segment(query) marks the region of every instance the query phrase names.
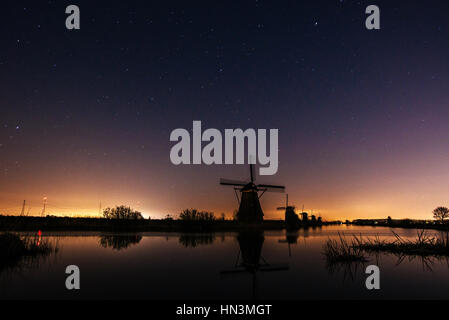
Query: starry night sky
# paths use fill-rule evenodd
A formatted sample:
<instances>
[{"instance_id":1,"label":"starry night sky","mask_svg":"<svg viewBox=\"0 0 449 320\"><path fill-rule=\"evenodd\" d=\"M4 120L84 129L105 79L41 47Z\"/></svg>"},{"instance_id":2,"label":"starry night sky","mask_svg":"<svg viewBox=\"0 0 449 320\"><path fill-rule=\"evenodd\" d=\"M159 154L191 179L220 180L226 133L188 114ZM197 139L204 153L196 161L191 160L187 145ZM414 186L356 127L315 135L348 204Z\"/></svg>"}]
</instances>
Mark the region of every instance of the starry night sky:
<instances>
[{"instance_id":1,"label":"starry night sky","mask_svg":"<svg viewBox=\"0 0 449 320\"><path fill-rule=\"evenodd\" d=\"M204 128L279 128L279 172L274 176L259 177L257 182L285 184L292 203L329 219L368 217L430 218L433 207L449 204L449 2L400 0L352 1L346 0L294 1L3 1L0 7L0 214L19 214L24 198L30 215L39 215L44 195L48 198L47 214L97 215L99 207L127 204L155 218L178 213L182 208L193 207L231 215L237 204L233 191L218 184L219 177L239 179L249 178L247 166L173 166L170 161L170 132L176 128L191 128L193 120L201 120ZM267 218L280 218L284 214L274 209L285 202L282 194L265 194L261 200ZM368 31L365 27L365 8L371 4L379 5L381 12L381 30ZM65 8L71 4L79 5L81 13L81 30L67 30Z\"/></svg>"}]
</instances>

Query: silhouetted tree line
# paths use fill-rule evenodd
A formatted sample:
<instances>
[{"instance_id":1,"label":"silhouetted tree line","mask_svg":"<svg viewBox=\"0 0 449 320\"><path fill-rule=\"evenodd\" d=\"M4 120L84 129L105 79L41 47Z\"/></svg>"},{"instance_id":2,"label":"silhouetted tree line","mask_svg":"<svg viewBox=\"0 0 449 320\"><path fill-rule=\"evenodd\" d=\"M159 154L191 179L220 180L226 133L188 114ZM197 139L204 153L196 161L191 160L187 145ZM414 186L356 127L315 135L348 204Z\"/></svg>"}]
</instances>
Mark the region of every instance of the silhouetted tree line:
<instances>
[{"instance_id":1,"label":"silhouetted tree line","mask_svg":"<svg viewBox=\"0 0 449 320\"><path fill-rule=\"evenodd\" d=\"M109 207L103 210L103 217L107 219L126 219L135 220L144 219L141 213L142 212L136 211L123 205L119 206L114 207L116 208L109 208Z\"/></svg>"},{"instance_id":2,"label":"silhouetted tree line","mask_svg":"<svg viewBox=\"0 0 449 320\"><path fill-rule=\"evenodd\" d=\"M185 209L180 213L179 218L180 220L187 221L211 221L215 220L214 212L200 211L196 209Z\"/></svg>"},{"instance_id":3,"label":"silhouetted tree line","mask_svg":"<svg viewBox=\"0 0 449 320\"><path fill-rule=\"evenodd\" d=\"M449 208L443 206L439 206L432 210L433 218L438 221L433 222L426 220L403 219L395 220L388 216L387 219L361 219L353 220L351 224L360 225L386 225L390 226L403 227L414 227L421 226L423 227L431 225L435 226L439 225L443 228L447 229L449 224L447 222L449 218ZM349 221L346 222L349 224Z\"/></svg>"}]
</instances>

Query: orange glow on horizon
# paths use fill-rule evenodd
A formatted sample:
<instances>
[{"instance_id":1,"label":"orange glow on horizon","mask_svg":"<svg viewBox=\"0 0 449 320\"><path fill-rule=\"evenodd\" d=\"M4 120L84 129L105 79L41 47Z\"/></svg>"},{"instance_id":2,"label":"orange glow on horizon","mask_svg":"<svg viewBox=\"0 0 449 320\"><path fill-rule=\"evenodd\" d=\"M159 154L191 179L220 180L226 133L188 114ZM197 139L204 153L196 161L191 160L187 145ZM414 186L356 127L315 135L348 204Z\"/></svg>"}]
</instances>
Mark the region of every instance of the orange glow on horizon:
<instances>
[{"instance_id":1,"label":"orange glow on horizon","mask_svg":"<svg viewBox=\"0 0 449 320\"><path fill-rule=\"evenodd\" d=\"M218 184L218 177L243 178L247 177L247 167L227 166L170 167L166 170L156 170L141 171L130 165L128 169L121 169L115 161L112 166L101 163L85 170L73 171L68 175L58 168L53 169L47 183L42 187L39 176L25 175L19 179L12 175L0 181L0 214L11 215L19 215L22 209L23 199L27 200L24 215L40 216L43 206L43 196L47 197L46 206L46 215L100 217L99 209L100 201L102 209L119 205L127 205L141 212L145 218L163 218L168 214L175 218L184 208L195 208L214 212L218 218L223 211L229 220L238 205L232 189L224 188ZM303 204L306 212L320 216L325 220L347 220L391 217L395 219L432 219L432 210L438 206L449 206L449 187L445 182L449 177L448 153L442 153L437 156L430 157L425 153L421 153L412 160L404 159L397 159L385 161L359 162L354 161L348 164L338 164L344 169L334 170L326 170L318 163L305 165L299 172L300 178L292 174L291 169L284 169L281 165L278 175L271 177L258 177L262 183L285 184L289 195L289 202L300 212ZM275 209L285 204L285 194L267 193L260 200L266 219L282 219L284 213Z\"/></svg>"},{"instance_id":2,"label":"orange glow on horizon","mask_svg":"<svg viewBox=\"0 0 449 320\"><path fill-rule=\"evenodd\" d=\"M407 218L416 219L431 220L433 207L428 205L427 214L418 212L408 212L408 213L396 211L387 205L374 207L374 206L360 204L344 209L340 209L336 207L327 210L316 207L313 210L305 206L304 211L311 215L320 216L326 221L340 220L341 221L359 219L385 219L388 215L395 219L402 219ZM68 207L58 209L47 203L46 215L64 216L73 217L101 217L101 213L98 209L94 207L82 209L75 207ZM151 217L153 219L161 219L168 215L175 219L183 209L193 207L187 205L176 210L171 211L154 209L138 208L126 203L122 203L130 206L134 209L140 211L145 218ZM279 220L284 218L284 211L278 211L267 205L262 203L265 215L265 219ZM211 211L215 213L216 217L220 217L222 212L225 213L226 219L231 219L233 215L234 210L238 208L236 204L234 209L224 208L208 208L196 206L197 209ZM7 215L19 215L21 210L21 206L10 207L7 209L1 209L7 206L0 203L0 214ZM31 206L31 210L29 210L29 216L40 216L42 208L38 206ZM295 212L300 213L302 209L297 207ZM120 205L119 203L110 206ZM104 205L103 209L108 207Z\"/></svg>"}]
</instances>

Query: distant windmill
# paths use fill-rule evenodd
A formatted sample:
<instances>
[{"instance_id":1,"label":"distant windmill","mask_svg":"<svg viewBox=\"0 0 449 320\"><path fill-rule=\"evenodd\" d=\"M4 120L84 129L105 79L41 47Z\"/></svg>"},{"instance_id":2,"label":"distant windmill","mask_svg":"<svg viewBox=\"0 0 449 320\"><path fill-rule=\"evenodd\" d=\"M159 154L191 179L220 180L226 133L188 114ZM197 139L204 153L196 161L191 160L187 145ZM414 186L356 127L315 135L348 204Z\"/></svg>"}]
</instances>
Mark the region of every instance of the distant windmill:
<instances>
[{"instance_id":1,"label":"distant windmill","mask_svg":"<svg viewBox=\"0 0 449 320\"><path fill-rule=\"evenodd\" d=\"M288 223L294 223L299 221L297 214L295 212L295 206L289 206L288 201L288 194L286 194L286 205L283 207L278 207L277 210L285 210L285 221Z\"/></svg>"},{"instance_id":2,"label":"distant windmill","mask_svg":"<svg viewBox=\"0 0 449 320\"><path fill-rule=\"evenodd\" d=\"M306 223L308 222L308 216L307 212L304 211L304 203L302 206L302 211L301 213L302 217L302 221Z\"/></svg>"},{"instance_id":3,"label":"distant windmill","mask_svg":"<svg viewBox=\"0 0 449 320\"><path fill-rule=\"evenodd\" d=\"M220 184L223 185L233 186L239 205L239 209L237 215L237 219L240 221L252 222L259 221L263 221L263 212L259 200L265 192L284 192L285 187L283 186L260 184L256 185L254 182L255 180L254 165L250 163L250 180L249 182L234 180L220 179ZM240 200L237 191L240 191L241 195Z\"/></svg>"},{"instance_id":4,"label":"distant windmill","mask_svg":"<svg viewBox=\"0 0 449 320\"><path fill-rule=\"evenodd\" d=\"M314 223L316 222L316 217L313 213L313 209L311 209L311 222Z\"/></svg>"}]
</instances>

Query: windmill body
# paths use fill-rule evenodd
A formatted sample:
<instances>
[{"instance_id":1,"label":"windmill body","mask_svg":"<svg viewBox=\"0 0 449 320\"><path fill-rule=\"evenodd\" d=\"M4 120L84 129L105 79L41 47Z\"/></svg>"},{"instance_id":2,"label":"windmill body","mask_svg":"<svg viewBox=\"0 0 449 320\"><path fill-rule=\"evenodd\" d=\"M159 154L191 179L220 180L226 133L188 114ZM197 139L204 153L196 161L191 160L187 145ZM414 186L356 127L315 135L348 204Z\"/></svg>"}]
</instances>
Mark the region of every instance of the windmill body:
<instances>
[{"instance_id":1,"label":"windmill body","mask_svg":"<svg viewBox=\"0 0 449 320\"><path fill-rule=\"evenodd\" d=\"M286 196L286 203L285 207L278 207L277 210L285 210L285 221L287 225L291 225L298 224L300 221L298 216L295 212L295 206L289 205L288 202L288 193Z\"/></svg>"},{"instance_id":2,"label":"windmill body","mask_svg":"<svg viewBox=\"0 0 449 320\"><path fill-rule=\"evenodd\" d=\"M264 215L260 204L258 191L256 186L248 184L248 185L244 187L241 191L241 198L239 208L237 215L238 220L248 222L259 221L263 221L263 217Z\"/></svg>"},{"instance_id":3,"label":"windmill body","mask_svg":"<svg viewBox=\"0 0 449 320\"><path fill-rule=\"evenodd\" d=\"M297 214L295 213L294 208L293 206L288 206L285 210L285 221L288 223L295 223L299 222L299 218Z\"/></svg>"},{"instance_id":4,"label":"windmill body","mask_svg":"<svg viewBox=\"0 0 449 320\"><path fill-rule=\"evenodd\" d=\"M251 163L250 168L250 182L223 179L219 180L221 185L233 186L239 202L239 209L237 213L237 220L244 222L262 222L264 214L259 200L265 192L283 192L285 188L284 186L269 185L263 184L255 184L254 166ZM240 198L237 196L238 192L240 192Z\"/></svg>"}]
</instances>

